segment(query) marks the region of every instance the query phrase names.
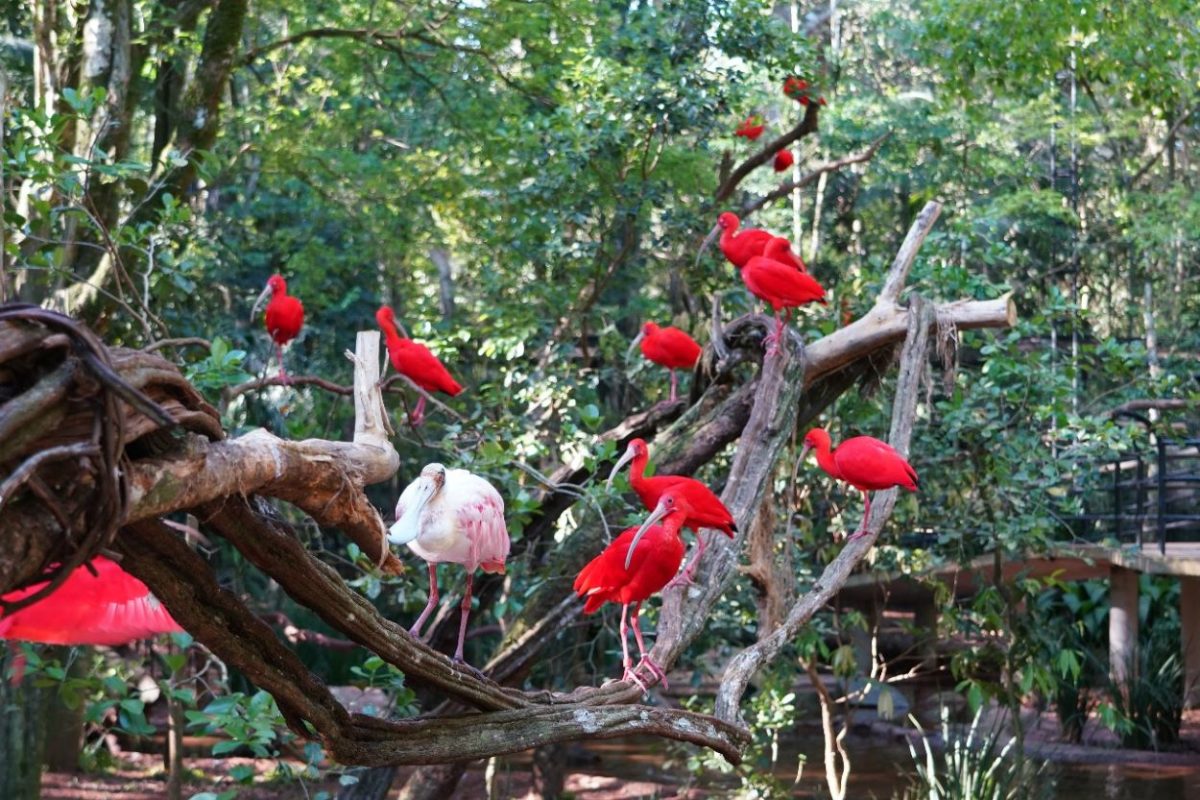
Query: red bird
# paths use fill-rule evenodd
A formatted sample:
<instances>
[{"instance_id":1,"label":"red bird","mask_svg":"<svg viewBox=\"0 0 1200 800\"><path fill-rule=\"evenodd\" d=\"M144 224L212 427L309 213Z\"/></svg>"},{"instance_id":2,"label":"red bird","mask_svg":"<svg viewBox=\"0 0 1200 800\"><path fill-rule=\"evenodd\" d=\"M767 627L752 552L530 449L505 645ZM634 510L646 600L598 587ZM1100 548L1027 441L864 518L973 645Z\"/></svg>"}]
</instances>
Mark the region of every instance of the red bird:
<instances>
[{"instance_id":1,"label":"red bird","mask_svg":"<svg viewBox=\"0 0 1200 800\"><path fill-rule=\"evenodd\" d=\"M735 132L735 137L743 137L751 141L755 140L761 136L765 129L765 125L758 115L751 115L744 120Z\"/></svg>"},{"instance_id":2,"label":"red bird","mask_svg":"<svg viewBox=\"0 0 1200 800\"><path fill-rule=\"evenodd\" d=\"M145 585L108 558L96 556L91 563L97 574L92 574L85 565L76 568L54 592L29 606L0 618L0 639L5 639L71 645L120 645L164 633L181 632L181 628ZM43 582L4 595L2 600L10 603L24 598L46 586Z\"/></svg>"},{"instance_id":3,"label":"red bird","mask_svg":"<svg viewBox=\"0 0 1200 800\"><path fill-rule=\"evenodd\" d=\"M454 379L446 368L426 346L400 335L397 329L394 312L387 306L381 306L376 313L376 320L385 335L387 348L391 363L398 372L406 376L427 392L441 391L451 396L458 396L464 388ZM422 424L426 397L421 395L411 416L413 426Z\"/></svg>"},{"instance_id":4,"label":"red bird","mask_svg":"<svg viewBox=\"0 0 1200 800\"><path fill-rule=\"evenodd\" d=\"M794 76L789 76L785 81L783 85L783 93L788 97L799 102L803 105L807 106L811 100L808 94L809 84L804 79ZM821 105L826 105L825 98L819 97L817 102Z\"/></svg>"},{"instance_id":5,"label":"red bird","mask_svg":"<svg viewBox=\"0 0 1200 800\"><path fill-rule=\"evenodd\" d=\"M747 288L757 297L771 305L775 313L776 330L766 338L768 356L778 352L784 329L785 322L780 315L780 310L785 309L789 320L792 308L811 302L827 303L823 287L809 274L795 270L785 263L763 256L755 256L740 268L740 275Z\"/></svg>"},{"instance_id":6,"label":"red bird","mask_svg":"<svg viewBox=\"0 0 1200 800\"><path fill-rule=\"evenodd\" d=\"M266 305L265 326L271 338L275 343L280 367L280 377L284 384L291 383L283 364L283 346L298 335L304 323L304 309L300 300L287 294L286 282L281 275L275 274L268 280L267 285L257 299L252 309L251 317L252 321L262 304L270 296L270 302Z\"/></svg>"},{"instance_id":7,"label":"red bird","mask_svg":"<svg viewBox=\"0 0 1200 800\"><path fill-rule=\"evenodd\" d=\"M747 229L739 233L740 219L731 212L724 212L719 216L717 226L701 248L705 250L715 233L720 232L720 248L728 260L736 267L741 268L753 257L764 255L789 265L802 272L807 271L804 263L791 249L790 241L759 228Z\"/></svg>"},{"instance_id":8,"label":"red bird","mask_svg":"<svg viewBox=\"0 0 1200 800\"><path fill-rule=\"evenodd\" d=\"M677 396L677 369L693 369L702 352L701 346L685 332L675 327L662 327L653 322L648 322L643 325L642 330L630 345L630 350L639 344L645 358L670 370L671 382L669 400L673 402Z\"/></svg>"},{"instance_id":9,"label":"red bird","mask_svg":"<svg viewBox=\"0 0 1200 800\"><path fill-rule=\"evenodd\" d=\"M791 152L785 149L777 152L774 158L773 165L774 172L782 172L790 168L794 163L794 158Z\"/></svg>"},{"instance_id":10,"label":"red bird","mask_svg":"<svg viewBox=\"0 0 1200 800\"><path fill-rule=\"evenodd\" d=\"M848 538L853 539L866 534L870 505L869 491L879 491L899 486L913 492L918 490L918 474L908 461L889 445L881 440L868 436L853 437L844 441L835 449L831 451L831 437L824 429L816 428L807 433L801 455L802 462L810 449L815 449L819 467L832 478L845 481L863 493L865 504L863 519L859 529Z\"/></svg>"},{"instance_id":11,"label":"red bird","mask_svg":"<svg viewBox=\"0 0 1200 800\"><path fill-rule=\"evenodd\" d=\"M639 665L644 664L666 685L665 671L650 658L645 648L638 619L641 603L664 588L675 575L683 559L684 547L679 531L689 511L686 497L675 489L665 493L651 516L639 528L631 527L622 532L610 545L581 570L574 583L574 590L578 596L587 598L583 613L594 614L606 601L622 604L620 624L624 672L621 680L631 680L645 691L648 687L637 674L628 651L626 615L631 604L634 633L641 659ZM664 525L653 524L663 518Z\"/></svg>"},{"instance_id":12,"label":"red bird","mask_svg":"<svg viewBox=\"0 0 1200 800\"><path fill-rule=\"evenodd\" d=\"M655 510L665 493L669 491L686 500L687 512L681 523L681 527L691 528L697 535L697 552L677 581L687 584L693 583L692 578L705 549L705 541L699 534L702 528L716 529L733 539L737 528L732 514L712 491L700 481L686 476L662 475L647 478L644 473L649 460L647 443L642 439L636 438L629 443L625 452L614 466L608 479L609 488L617 473L631 461L630 485L648 510Z\"/></svg>"}]
</instances>

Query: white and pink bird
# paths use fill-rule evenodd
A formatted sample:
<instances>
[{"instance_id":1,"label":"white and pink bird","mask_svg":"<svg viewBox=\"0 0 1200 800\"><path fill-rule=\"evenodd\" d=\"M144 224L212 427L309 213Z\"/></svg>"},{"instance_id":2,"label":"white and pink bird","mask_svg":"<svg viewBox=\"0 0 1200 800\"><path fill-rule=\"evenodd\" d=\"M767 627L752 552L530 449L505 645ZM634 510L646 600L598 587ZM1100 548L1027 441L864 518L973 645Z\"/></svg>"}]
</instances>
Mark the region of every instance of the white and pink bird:
<instances>
[{"instance_id":1,"label":"white and pink bird","mask_svg":"<svg viewBox=\"0 0 1200 800\"><path fill-rule=\"evenodd\" d=\"M407 544L412 551L428 562L430 583L428 603L410 630L410 634L417 636L439 600L436 566L440 563L455 563L463 565L467 572L466 586L461 605L461 620L455 660L462 661L465 637L471 605L473 575L480 567L486 572L503 574L510 547L510 541L504 518L504 502L497 490L485 479L463 469L449 469L437 462L424 467L419 477L407 486L400 496L395 512L397 522L389 529L388 540L393 545Z\"/></svg>"}]
</instances>

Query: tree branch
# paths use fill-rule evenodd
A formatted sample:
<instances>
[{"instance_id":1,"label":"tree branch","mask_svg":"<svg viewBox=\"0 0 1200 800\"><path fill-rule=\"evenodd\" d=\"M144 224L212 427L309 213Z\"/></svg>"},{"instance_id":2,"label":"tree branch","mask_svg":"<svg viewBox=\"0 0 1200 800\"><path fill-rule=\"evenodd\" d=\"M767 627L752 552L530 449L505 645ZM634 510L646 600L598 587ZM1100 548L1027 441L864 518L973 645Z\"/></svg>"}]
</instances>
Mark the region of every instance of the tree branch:
<instances>
[{"instance_id":1,"label":"tree branch","mask_svg":"<svg viewBox=\"0 0 1200 800\"><path fill-rule=\"evenodd\" d=\"M766 144L761 150L749 157L731 171L729 175L721 184L714 195L714 201L719 203L729 198L745 178L755 169L773 158L775 153L796 141L818 131L819 104L811 101L805 108L805 113L801 121L788 132Z\"/></svg>"},{"instance_id":2,"label":"tree branch","mask_svg":"<svg viewBox=\"0 0 1200 800\"><path fill-rule=\"evenodd\" d=\"M805 187L818 179L823 174L839 171L849 165L866 162L872 159L882 145L893 133L889 131L876 138L864 151L818 165L799 179L783 182L774 190L742 206L742 217L746 216L777 200L789 197L794 190Z\"/></svg>"},{"instance_id":3,"label":"tree branch","mask_svg":"<svg viewBox=\"0 0 1200 800\"><path fill-rule=\"evenodd\" d=\"M731 724L741 720L740 700L751 678L760 669L773 661L787 644L793 641L802 626L831 599L848 579L852 571L875 543L895 504L897 488L875 494L865 536L850 540L836 558L828 565L810 591L793 605L783 623L778 629L734 657L727 666L717 695L715 715ZM909 313L909 326L901 359L900 374L897 384L889 442L902 456L907 454L914 421L920 375L924 364L929 332L935 312L918 297L914 297Z\"/></svg>"}]
</instances>

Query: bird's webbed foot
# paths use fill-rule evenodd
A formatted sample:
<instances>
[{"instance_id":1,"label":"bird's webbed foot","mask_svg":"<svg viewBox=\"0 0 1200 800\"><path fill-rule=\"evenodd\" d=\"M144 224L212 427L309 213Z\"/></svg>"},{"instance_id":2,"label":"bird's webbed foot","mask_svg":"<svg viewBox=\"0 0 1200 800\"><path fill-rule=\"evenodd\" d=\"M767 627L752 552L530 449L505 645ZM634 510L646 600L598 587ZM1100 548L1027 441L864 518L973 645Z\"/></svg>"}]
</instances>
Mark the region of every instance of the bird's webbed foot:
<instances>
[{"instance_id":1,"label":"bird's webbed foot","mask_svg":"<svg viewBox=\"0 0 1200 800\"><path fill-rule=\"evenodd\" d=\"M626 661L624 667L624 672L621 680L627 682L633 682L641 689L643 693L648 693L649 689L647 685L637 673L636 668L633 666L631 661Z\"/></svg>"},{"instance_id":2,"label":"bird's webbed foot","mask_svg":"<svg viewBox=\"0 0 1200 800\"><path fill-rule=\"evenodd\" d=\"M487 676L480 670L467 662L463 659L458 657L453 657L452 662L455 666L471 674L475 677L481 680L488 680Z\"/></svg>"}]
</instances>

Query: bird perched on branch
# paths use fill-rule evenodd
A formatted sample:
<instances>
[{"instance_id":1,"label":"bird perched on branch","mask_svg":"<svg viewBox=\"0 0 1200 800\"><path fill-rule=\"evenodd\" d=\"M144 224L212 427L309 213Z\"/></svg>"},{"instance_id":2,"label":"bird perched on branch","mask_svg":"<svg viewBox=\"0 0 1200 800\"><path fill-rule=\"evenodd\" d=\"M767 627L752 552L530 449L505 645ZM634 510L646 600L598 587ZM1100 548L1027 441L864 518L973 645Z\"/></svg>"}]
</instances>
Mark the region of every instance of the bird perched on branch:
<instances>
[{"instance_id":1,"label":"bird perched on branch","mask_svg":"<svg viewBox=\"0 0 1200 800\"><path fill-rule=\"evenodd\" d=\"M464 390L436 356L424 345L399 334L393 310L387 306L381 306L376 313L376 319L385 336L385 342L392 366L400 373L408 377L419 387L429 393L439 391L455 397ZM426 397L420 396L410 418L415 427L423 422Z\"/></svg>"},{"instance_id":2,"label":"bird perched on branch","mask_svg":"<svg viewBox=\"0 0 1200 800\"><path fill-rule=\"evenodd\" d=\"M735 132L735 136L745 138L750 141L754 141L761 136L765 129L765 124L759 115L751 115L744 120Z\"/></svg>"},{"instance_id":3,"label":"bird perched on branch","mask_svg":"<svg viewBox=\"0 0 1200 800\"><path fill-rule=\"evenodd\" d=\"M686 499L686 513L680 522L680 527L690 528L696 533L697 551L682 574L672 584L679 582L690 584L706 546L699 534L702 528L713 528L732 538L737 530L732 514L712 491L700 481L687 476L667 475L645 477L645 471L649 460L647 443L642 439L636 438L629 443L625 452L612 469L607 483L610 488L616 475L626 464L631 462L630 485L648 510L654 510L668 490L677 498Z\"/></svg>"},{"instance_id":4,"label":"bird perched on branch","mask_svg":"<svg viewBox=\"0 0 1200 800\"><path fill-rule=\"evenodd\" d=\"M854 539L866 535L870 504L869 492L898 487L914 492L918 490L918 474L909 462L887 443L870 436L860 436L847 439L833 450L831 436L823 429L815 428L806 433L801 458L802 462L810 449L815 450L818 466L832 478L845 481L863 493L865 507L861 526L849 538Z\"/></svg>"},{"instance_id":5,"label":"bird perched on branch","mask_svg":"<svg viewBox=\"0 0 1200 800\"><path fill-rule=\"evenodd\" d=\"M773 169L777 172L782 172L790 168L794 163L794 158L792 152L785 149L777 152L774 157L773 162Z\"/></svg>"},{"instance_id":6,"label":"bird perched on branch","mask_svg":"<svg viewBox=\"0 0 1200 800\"><path fill-rule=\"evenodd\" d=\"M787 264L767 256L756 256L749 259L739 270L743 282L751 293L768 303L774 311L776 324L775 329L766 339L767 355L778 353L785 326L785 318L780 314L782 310L789 321L792 309L811 302L827 304L824 288L810 275L792 268Z\"/></svg>"},{"instance_id":7,"label":"bird perched on branch","mask_svg":"<svg viewBox=\"0 0 1200 800\"><path fill-rule=\"evenodd\" d=\"M510 544L504 517L504 502L497 490L484 478L462 469L448 469L438 462L424 466L419 477L407 486L400 497L395 510L396 522L389 530L388 541L393 545L407 544L410 549L428 562L430 587L427 605L409 631L414 636L419 636L422 627L439 601L436 567L440 563L462 564L467 571L466 586L460 606L462 616L454 659L461 662L471 603L473 576L478 568L485 572L503 574Z\"/></svg>"},{"instance_id":8,"label":"bird perched on branch","mask_svg":"<svg viewBox=\"0 0 1200 800\"><path fill-rule=\"evenodd\" d=\"M683 331L674 327L662 327L653 322L647 322L629 347L630 351L640 344L642 353L645 358L670 370L670 393L669 400L673 402L677 396L677 369L693 369L703 351L701 347L693 338Z\"/></svg>"},{"instance_id":9,"label":"bird perched on branch","mask_svg":"<svg viewBox=\"0 0 1200 800\"><path fill-rule=\"evenodd\" d=\"M259 309L268 298L264 319L266 330L276 346L276 351L279 363L281 381L286 384L291 383L283 364L283 347L300 333L304 320L304 311L302 303L298 298L288 295L286 282L280 274L274 274L268 281L266 286L255 302L251 314L252 321L257 315Z\"/></svg>"},{"instance_id":10,"label":"bird perched on branch","mask_svg":"<svg viewBox=\"0 0 1200 800\"><path fill-rule=\"evenodd\" d=\"M651 659L644 645L638 617L642 602L663 589L675 575L683 559L684 551L680 530L691 510L685 493L674 488L663 494L650 517L639 527L631 527L622 532L611 544L580 571L574 583L574 591L582 598L586 598L584 614L594 613L606 602L620 603L622 607L620 625L624 672L622 680L632 681L645 691L648 687L637 674L629 653L627 641L627 613L632 605L632 623L640 658L639 666L643 664L667 686L665 671Z\"/></svg>"},{"instance_id":11,"label":"bird perched on branch","mask_svg":"<svg viewBox=\"0 0 1200 800\"><path fill-rule=\"evenodd\" d=\"M39 642L51 644L117 646L160 634L183 631L166 609L142 582L124 570L115 562L103 556L96 556L88 563L75 568L51 594L11 614L0 616L0 639ZM4 595L0 600L9 604L25 598L46 587L46 581Z\"/></svg>"},{"instance_id":12,"label":"bird perched on branch","mask_svg":"<svg viewBox=\"0 0 1200 800\"><path fill-rule=\"evenodd\" d=\"M802 272L806 272L806 266L797 254L792 251L790 241L784 237L777 236L764 229L752 228L739 231L741 222L738 216L730 212L725 212L718 216L717 224L700 247L702 252L707 249L719 233L720 237L719 246L726 258L736 267L741 268L752 258L758 256L765 256L786 264Z\"/></svg>"}]
</instances>

